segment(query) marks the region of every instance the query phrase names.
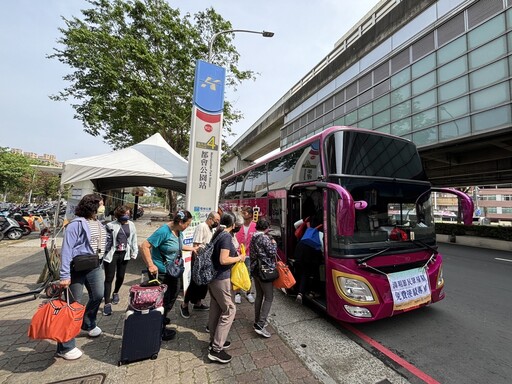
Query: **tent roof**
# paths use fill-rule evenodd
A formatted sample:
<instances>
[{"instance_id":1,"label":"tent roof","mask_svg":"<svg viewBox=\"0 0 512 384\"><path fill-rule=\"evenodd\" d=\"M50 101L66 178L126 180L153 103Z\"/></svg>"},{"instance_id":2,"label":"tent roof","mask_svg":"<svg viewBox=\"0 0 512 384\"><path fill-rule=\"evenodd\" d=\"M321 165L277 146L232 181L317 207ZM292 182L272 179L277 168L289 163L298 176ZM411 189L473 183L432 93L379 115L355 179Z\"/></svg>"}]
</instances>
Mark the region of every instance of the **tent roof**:
<instances>
[{"instance_id":1,"label":"tent roof","mask_svg":"<svg viewBox=\"0 0 512 384\"><path fill-rule=\"evenodd\" d=\"M188 162L183 158L171 147L165 141L160 134L157 133L145 140L128 148L101 155L65 161L61 180L61 184L70 184L90 180L99 191L126 187L145 186L163 187L185 193L188 169Z\"/></svg>"}]
</instances>

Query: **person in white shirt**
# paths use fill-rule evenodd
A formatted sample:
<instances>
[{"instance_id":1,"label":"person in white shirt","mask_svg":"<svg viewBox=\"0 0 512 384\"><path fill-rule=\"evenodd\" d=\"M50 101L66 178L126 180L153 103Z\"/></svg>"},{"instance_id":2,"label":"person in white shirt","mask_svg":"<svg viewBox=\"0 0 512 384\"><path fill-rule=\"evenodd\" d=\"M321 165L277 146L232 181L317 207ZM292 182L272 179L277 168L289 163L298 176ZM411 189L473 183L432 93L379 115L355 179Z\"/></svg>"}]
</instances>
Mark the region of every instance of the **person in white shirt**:
<instances>
[{"instance_id":1,"label":"person in white shirt","mask_svg":"<svg viewBox=\"0 0 512 384\"><path fill-rule=\"evenodd\" d=\"M197 285L193 280L191 280L186 292L183 302L180 307L180 313L183 318L190 318L189 302L193 302L193 309L204 311L209 309L209 307L201 302L206 296L208 289L208 285L201 286ZM203 246L210 242L215 229L219 225L220 215L216 212L210 212L205 221L199 224L195 229L193 239L193 246ZM193 264L195 255L193 255L192 262Z\"/></svg>"}]
</instances>

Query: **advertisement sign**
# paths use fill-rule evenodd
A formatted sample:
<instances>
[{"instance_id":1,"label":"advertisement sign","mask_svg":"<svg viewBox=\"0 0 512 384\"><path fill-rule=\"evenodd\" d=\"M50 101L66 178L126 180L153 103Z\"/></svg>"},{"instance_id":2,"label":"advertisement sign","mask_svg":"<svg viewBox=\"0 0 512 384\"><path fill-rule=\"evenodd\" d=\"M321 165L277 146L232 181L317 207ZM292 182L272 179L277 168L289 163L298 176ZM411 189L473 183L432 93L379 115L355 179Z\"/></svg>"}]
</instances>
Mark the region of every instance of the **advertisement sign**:
<instances>
[{"instance_id":1,"label":"advertisement sign","mask_svg":"<svg viewBox=\"0 0 512 384\"><path fill-rule=\"evenodd\" d=\"M193 217L191 225L184 235L186 244L192 244L193 231L198 224L205 220L210 211L217 211L220 188L220 167L223 111L224 103L225 69L210 63L198 60L196 66L191 124L190 141L188 163L188 177L185 201L185 208L191 212ZM190 279L190 255L184 255L185 264L184 283L184 288L187 289Z\"/></svg>"},{"instance_id":2,"label":"advertisement sign","mask_svg":"<svg viewBox=\"0 0 512 384\"><path fill-rule=\"evenodd\" d=\"M393 310L401 310L412 309L431 301L431 292L426 269L422 267L394 273L387 274L392 293L394 305Z\"/></svg>"}]
</instances>

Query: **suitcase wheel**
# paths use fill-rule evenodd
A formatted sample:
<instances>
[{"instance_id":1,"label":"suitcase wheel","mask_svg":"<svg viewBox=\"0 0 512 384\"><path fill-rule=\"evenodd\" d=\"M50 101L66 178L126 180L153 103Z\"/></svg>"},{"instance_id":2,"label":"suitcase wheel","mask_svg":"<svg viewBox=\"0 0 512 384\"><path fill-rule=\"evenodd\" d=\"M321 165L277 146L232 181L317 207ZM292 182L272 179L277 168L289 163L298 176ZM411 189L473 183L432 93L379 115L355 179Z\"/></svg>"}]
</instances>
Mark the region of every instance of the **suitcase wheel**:
<instances>
[{"instance_id":1,"label":"suitcase wheel","mask_svg":"<svg viewBox=\"0 0 512 384\"><path fill-rule=\"evenodd\" d=\"M151 360L153 360L157 359L158 355L158 353L156 353L151 356Z\"/></svg>"}]
</instances>

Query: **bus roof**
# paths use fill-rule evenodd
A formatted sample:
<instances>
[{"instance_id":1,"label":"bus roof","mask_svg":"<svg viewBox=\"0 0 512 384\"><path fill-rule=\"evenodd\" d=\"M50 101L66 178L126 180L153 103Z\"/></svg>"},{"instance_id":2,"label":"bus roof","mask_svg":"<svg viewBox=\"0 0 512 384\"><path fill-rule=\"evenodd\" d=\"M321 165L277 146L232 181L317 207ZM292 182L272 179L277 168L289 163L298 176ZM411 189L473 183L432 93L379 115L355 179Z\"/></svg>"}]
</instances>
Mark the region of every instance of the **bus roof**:
<instances>
[{"instance_id":1,"label":"bus roof","mask_svg":"<svg viewBox=\"0 0 512 384\"><path fill-rule=\"evenodd\" d=\"M368 134L373 134L381 136L386 136L391 137L395 139L400 140L411 142L410 140L385 133L355 127L345 126L332 126L292 146L268 158L261 162L253 164L239 171L224 178L223 181L237 176L240 174L245 173L263 164L268 163L272 161L309 144L319 139L324 140L326 136L327 136L334 132L341 131L349 131L364 132Z\"/></svg>"}]
</instances>

